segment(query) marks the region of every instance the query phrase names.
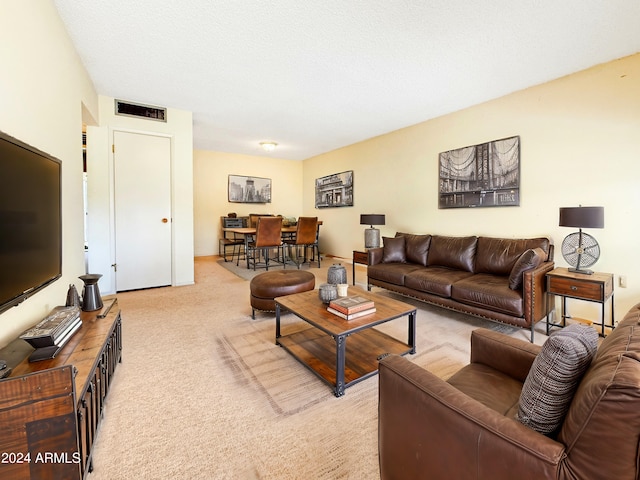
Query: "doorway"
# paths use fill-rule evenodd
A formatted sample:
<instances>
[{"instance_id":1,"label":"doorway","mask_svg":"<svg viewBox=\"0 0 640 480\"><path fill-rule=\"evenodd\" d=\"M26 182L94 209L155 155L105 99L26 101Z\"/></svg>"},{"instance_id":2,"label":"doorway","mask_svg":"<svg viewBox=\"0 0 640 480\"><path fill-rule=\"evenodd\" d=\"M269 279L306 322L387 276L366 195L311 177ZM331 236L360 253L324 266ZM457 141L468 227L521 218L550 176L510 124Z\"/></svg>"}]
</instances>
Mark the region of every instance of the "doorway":
<instances>
[{"instance_id":1,"label":"doorway","mask_svg":"<svg viewBox=\"0 0 640 480\"><path fill-rule=\"evenodd\" d=\"M165 136L119 131L113 131L115 258L114 266L116 286L116 291L123 291L172 285L172 237L171 192L171 139Z\"/></svg>"}]
</instances>

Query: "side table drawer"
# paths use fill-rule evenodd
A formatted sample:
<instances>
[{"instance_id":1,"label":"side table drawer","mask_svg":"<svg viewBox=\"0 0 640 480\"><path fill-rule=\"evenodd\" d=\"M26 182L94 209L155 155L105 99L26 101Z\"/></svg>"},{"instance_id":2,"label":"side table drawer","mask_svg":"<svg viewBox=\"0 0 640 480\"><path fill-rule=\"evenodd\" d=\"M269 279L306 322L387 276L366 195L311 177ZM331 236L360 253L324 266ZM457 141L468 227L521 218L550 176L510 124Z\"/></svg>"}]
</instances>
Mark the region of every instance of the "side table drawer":
<instances>
[{"instance_id":1,"label":"side table drawer","mask_svg":"<svg viewBox=\"0 0 640 480\"><path fill-rule=\"evenodd\" d=\"M368 252L357 251L353 251L353 261L354 263L363 264L368 264Z\"/></svg>"},{"instance_id":2,"label":"side table drawer","mask_svg":"<svg viewBox=\"0 0 640 480\"><path fill-rule=\"evenodd\" d=\"M564 278L549 276L548 293L589 300L598 301L605 301L602 283L595 283L575 280L570 278Z\"/></svg>"}]
</instances>

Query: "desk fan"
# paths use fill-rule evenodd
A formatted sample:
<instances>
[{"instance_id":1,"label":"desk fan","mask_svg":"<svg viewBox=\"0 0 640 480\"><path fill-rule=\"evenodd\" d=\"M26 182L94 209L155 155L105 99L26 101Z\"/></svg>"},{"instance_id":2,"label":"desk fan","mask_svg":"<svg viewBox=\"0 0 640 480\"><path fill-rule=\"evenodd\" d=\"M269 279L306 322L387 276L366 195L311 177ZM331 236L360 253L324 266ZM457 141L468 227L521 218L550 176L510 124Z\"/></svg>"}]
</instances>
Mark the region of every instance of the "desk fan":
<instances>
[{"instance_id":1,"label":"desk fan","mask_svg":"<svg viewBox=\"0 0 640 480\"><path fill-rule=\"evenodd\" d=\"M603 207L580 207L572 207L560 208L560 217L559 226L576 227L580 230L570 234L563 240L561 249L563 257L567 263L573 267L569 269L570 272L586 274L593 274L593 271L582 268L589 267L596 263L600 255L600 248L598 242L590 235L582 232L582 228L604 228L604 211Z\"/></svg>"}]
</instances>

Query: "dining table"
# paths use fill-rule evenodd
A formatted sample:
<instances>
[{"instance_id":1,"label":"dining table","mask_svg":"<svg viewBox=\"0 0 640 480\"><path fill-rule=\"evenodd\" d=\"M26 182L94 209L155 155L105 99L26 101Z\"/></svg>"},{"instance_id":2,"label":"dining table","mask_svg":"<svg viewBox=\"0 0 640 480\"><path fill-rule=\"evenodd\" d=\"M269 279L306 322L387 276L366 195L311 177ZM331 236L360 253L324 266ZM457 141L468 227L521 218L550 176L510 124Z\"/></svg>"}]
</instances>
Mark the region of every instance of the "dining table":
<instances>
[{"instance_id":1,"label":"dining table","mask_svg":"<svg viewBox=\"0 0 640 480\"><path fill-rule=\"evenodd\" d=\"M244 238L245 253L247 251L248 245L251 238L256 234L257 228L255 227L230 227L228 228L223 228L223 234L229 233L233 233L235 235L242 235ZM297 231L297 226L282 226L281 231L284 238L288 237L295 238L295 234ZM317 223L318 229L324 223L320 219ZM247 268L249 268L249 262L247 258Z\"/></svg>"}]
</instances>

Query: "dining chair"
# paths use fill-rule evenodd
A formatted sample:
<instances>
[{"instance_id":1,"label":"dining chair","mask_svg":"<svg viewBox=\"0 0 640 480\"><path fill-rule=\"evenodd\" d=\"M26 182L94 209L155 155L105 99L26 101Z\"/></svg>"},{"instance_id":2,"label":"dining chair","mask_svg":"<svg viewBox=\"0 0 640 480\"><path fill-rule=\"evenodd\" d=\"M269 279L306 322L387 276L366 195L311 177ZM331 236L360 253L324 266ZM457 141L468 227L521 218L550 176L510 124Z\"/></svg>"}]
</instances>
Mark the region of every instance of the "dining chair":
<instances>
[{"instance_id":1,"label":"dining chair","mask_svg":"<svg viewBox=\"0 0 640 480\"><path fill-rule=\"evenodd\" d=\"M282 243L281 235L282 223L282 217L276 217L271 216L267 217L259 217L257 223L255 239L247 243L247 268L251 268L252 264L255 271L258 268L264 268L268 270L271 261L281 263L280 258L280 254ZM274 249L276 253L275 257L270 256ZM262 256L263 262L260 261Z\"/></svg>"},{"instance_id":2,"label":"dining chair","mask_svg":"<svg viewBox=\"0 0 640 480\"><path fill-rule=\"evenodd\" d=\"M252 228L256 228L258 220L261 215L259 214L249 214L249 216L248 227Z\"/></svg>"},{"instance_id":3,"label":"dining chair","mask_svg":"<svg viewBox=\"0 0 640 480\"><path fill-rule=\"evenodd\" d=\"M315 254L317 251L318 267L320 269L320 256L318 250L317 234L318 230L318 221L317 217L299 217L297 225L295 239L285 239L284 244L287 248L287 258L284 259L286 266L286 261L290 261L297 265L299 270L301 264L307 263L308 259L307 254L307 249L312 248L312 258L316 258Z\"/></svg>"},{"instance_id":4,"label":"dining chair","mask_svg":"<svg viewBox=\"0 0 640 480\"><path fill-rule=\"evenodd\" d=\"M261 214L249 213L248 227L252 228L256 228L259 218L264 217L270 217L274 216L273 214L269 214L265 213L266 214Z\"/></svg>"},{"instance_id":5,"label":"dining chair","mask_svg":"<svg viewBox=\"0 0 640 480\"><path fill-rule=\"evenodd\" d=\"M243 236L240 236L234 233L228 236L226 231L223 230L222 236L219 240L219 253L223 258L226 263L228 260L228 248L231 248L231 262L237 256L239 261L240 257L244 252L245 241ZM238 228L243 227L243 220L239 218L222 217L222 223L223 229L228 228Z\"/></svg>"}]
</instances>

